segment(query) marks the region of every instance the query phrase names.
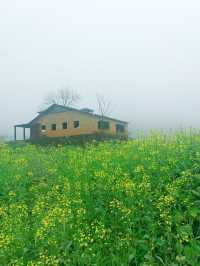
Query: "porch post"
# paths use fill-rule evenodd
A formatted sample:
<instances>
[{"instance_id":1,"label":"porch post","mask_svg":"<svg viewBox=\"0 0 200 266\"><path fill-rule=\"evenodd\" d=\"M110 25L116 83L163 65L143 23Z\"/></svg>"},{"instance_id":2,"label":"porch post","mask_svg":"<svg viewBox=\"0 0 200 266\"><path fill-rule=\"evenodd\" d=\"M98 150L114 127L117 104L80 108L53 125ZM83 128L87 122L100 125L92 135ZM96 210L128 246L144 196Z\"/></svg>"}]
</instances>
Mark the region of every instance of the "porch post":
<instances>
[{"instance_id":1,"label":"porch post","mask_svg":"<svg viewBox=\"0 0 200 266\"><path fill-rule=\"evenodd\" d=\"M17 133L16 126L14 126L14 141L18 140L17 139Z\"/></svg>"},{"instance_id":2,"label":"porch post","mask_svg":"<svg viewBox=\"0 0 200 266\"><path fill-rule=\"evenodd\" d=\"M26 128L24 126L23 128L23 139L25 142L26 136L26 130L25 132Z\"/></svg>"}]
</instances>

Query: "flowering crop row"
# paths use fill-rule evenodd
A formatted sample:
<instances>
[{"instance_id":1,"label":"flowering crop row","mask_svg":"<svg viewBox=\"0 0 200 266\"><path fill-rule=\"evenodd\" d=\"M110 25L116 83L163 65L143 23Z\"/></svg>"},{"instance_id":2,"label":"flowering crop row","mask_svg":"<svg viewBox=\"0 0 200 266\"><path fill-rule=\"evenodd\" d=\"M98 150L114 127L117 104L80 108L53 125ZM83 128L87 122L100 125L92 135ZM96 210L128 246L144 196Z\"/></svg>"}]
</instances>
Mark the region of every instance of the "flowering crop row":
<instances>
[{"instance_id":1,"label":"flowering crop row","mask_svg":"<svg viewBox=\"0 0 200 266\"><path fill-rule=\"evenodd\" d=\"M41 147L30 145L15 148L0 143L0 265L20 266L25 265L31 266L100 265L131 265L153 266L160 265L189 265L196 266L200 265L200 143L200 136L179 134L172 136L167 136L154 134L146 138L122 142L116 142L92 143L83 148L69 146L49 147Z\"/></svg>"}]
</instances>

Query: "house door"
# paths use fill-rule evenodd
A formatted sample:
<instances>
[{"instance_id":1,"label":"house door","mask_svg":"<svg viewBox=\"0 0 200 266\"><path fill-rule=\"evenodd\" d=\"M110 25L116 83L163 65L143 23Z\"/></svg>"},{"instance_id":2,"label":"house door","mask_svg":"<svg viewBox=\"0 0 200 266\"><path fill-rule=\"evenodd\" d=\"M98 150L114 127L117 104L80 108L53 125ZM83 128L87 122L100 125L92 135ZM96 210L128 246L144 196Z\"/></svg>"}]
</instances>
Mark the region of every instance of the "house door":
<instances>
[{"instance_id":1,"label":"house door","mask_svg":"<svg viewBox=\"0 0 200 266\"><path fill-rule=\"evenodd\" d=\"M40 132L41 132L40 128L40 124L36 124L32 126L31 129L31 139L35 139L33 140L38 139L41 137Z\"/></svg>"}]
</instances>

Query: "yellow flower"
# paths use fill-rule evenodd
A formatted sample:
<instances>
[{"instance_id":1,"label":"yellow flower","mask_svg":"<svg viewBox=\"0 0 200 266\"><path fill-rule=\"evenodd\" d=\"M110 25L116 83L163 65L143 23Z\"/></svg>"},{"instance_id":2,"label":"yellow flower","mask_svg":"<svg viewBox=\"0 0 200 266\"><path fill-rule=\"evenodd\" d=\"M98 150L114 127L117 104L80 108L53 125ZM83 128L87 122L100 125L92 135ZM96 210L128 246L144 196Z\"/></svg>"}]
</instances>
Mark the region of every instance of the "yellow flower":
<instances>
[{"instance_id":1,"label":"yellow flower","mask_svg":"<svg viewBox=\"0 0 200 266\"><path fill-rule=\"evenodd\" d=\"M11 244L14 239L15 238L11 235L8 235L4 233L0 233L0 249L6 249L8 245L9 246Z\"/></svg>"},{"instance_id":2,"label":"yellow flower","mask_svg":"<svg viewBox=\"0 0 200 266\"><path fill-rule=\"evenodd\" d=\"M15 197L16 196L16 192L12 191L10 191L8 195L10 196L8 197Z\"/></svg>"},{"instance_id":3,"label":"yellow flower","mask_svg":"<svg viewBox=\"0 0 200 266\"><path fill-rule=\"evenodd\" d=\"M33 172L28 172L28 176L31 177L33 177Z\"/></svg>"}]
</instances>

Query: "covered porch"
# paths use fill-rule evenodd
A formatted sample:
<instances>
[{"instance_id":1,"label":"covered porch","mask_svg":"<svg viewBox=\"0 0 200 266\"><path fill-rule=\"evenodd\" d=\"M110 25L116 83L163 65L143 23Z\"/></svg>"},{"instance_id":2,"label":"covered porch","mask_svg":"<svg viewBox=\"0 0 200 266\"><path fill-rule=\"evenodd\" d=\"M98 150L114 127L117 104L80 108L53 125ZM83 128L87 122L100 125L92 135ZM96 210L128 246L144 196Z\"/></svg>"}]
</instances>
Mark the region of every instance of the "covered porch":
<instances>
[{"instance_id":1,"label":"covered porch","mask_svg":"<svg viewBox=\"0 0 200 266\"><path fill-rule=\"evenodd\" d=\"M18 134L17 129L19 128L23 129L23 140L24 142L27 138L26 137L26 129L30 129L29 130L31 129L31 124L21 124L19 125L15 125L14 128L14 141L17 141L18 139L18 137L17 132Z\"/></svg>"}]
</instances>

